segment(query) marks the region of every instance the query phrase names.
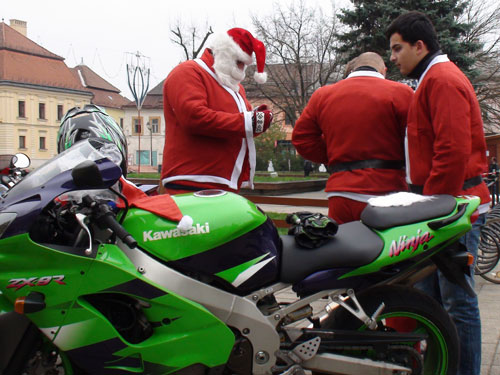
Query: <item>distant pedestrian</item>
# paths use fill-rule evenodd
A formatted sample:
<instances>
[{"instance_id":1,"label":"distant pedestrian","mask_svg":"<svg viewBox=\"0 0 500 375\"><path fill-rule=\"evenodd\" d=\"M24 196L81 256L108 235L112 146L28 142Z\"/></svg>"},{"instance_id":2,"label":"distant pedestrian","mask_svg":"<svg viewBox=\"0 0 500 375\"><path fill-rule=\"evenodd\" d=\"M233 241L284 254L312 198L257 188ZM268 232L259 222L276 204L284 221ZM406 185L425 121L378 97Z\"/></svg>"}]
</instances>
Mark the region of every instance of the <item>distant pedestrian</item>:
<instances>
[{"instance_id":1,"label":"distant pedestrian","mask_svg":"<svg viewBox=\"0 0 500 375\"><path fill-rule=\"evenodd\" d=\"M305 160L304 163L304 176L307 177L308 177L310 173L313 169L312 162L308 160Z\"/></svg>"}]
</instances>

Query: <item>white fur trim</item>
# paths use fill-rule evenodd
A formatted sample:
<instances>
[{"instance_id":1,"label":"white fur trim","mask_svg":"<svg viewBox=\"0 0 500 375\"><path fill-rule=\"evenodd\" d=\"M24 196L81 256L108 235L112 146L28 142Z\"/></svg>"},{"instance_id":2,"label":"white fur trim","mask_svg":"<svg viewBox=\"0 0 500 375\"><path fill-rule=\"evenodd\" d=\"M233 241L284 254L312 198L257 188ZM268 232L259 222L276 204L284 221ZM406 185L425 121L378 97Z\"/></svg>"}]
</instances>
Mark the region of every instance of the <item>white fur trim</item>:
<instances>
[{"instance_id":1,"label":"white fur trim","mask_svg":"<svg viewBox=\"0 0 500 375\"><path fill-rule=\"evenodd\" d=\"M432 196L425 196L417 194L405 192L396 193L369 199L368 202L371 206L380 207L406 206L408 206L414 203L428 201L435 198Z\"/></svg>"},{"instance_id":2,"label":"white fur trim","mask_svg":"<svg viewBox=\"0 0 500 375\"><path fill-rule=\"evenodd\" d=\"M261 73L255 72L254 77L254 79L257 83L262 84L266 82L267 80L267 73L265 72Z\"/></svg>"},{"instance_id":3,"label":"white fur trim","mask_svg":"<svg viewBox=\"0 0 500 375\"><path fill-rule=\"evenodd\" d=\"M192 217L186 215L182 217L177 226L178 229L182 231L187 231L192 227L193 221Z\"/></svg>"},{"instance_id":4,"label":"white fur trim","mask_svg":"<svg viewBox=\"0 0 500 375\"><path fill-rule=\"evenodd\" d=\"M239 60L243 62L247 65L250 65L253 61L253 54L249 55L244 51L241 48L227 33L216 33L211 36L210 42L206 44L212 49L216 60L217 51L224 49L228 52L230 52L233 57L234 55L234 61Z\"/></svg>"}]
</instances>

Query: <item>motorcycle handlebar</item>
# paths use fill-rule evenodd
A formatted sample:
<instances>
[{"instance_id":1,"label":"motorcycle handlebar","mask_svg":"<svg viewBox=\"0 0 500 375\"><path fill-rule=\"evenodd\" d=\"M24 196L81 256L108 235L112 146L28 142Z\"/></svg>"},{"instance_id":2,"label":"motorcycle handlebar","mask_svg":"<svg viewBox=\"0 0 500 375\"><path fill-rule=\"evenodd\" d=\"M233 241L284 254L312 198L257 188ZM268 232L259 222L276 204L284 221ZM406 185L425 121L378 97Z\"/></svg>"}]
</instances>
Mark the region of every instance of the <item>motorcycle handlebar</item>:
<instances>
[{"instance_id":1,"label":"motorcycle handlebar","mask_svg":"<svg viewBox=\"0 0 500 375\"><path fill-rule=\"evenodd\" d=\"M116 235L121 240L131 249L137 247L137 242L127 231L121 224L119 224L114 215L110 210L103 215L100 219L103 225L104 225L113 231Z\"/></svg>"},{"instance_id":2,"label":"motorcycle handlebar","mask_svg":"<svg viewBox=\"0 0 500 375\"><path fill-rule=\"evenodd\" d=\"M114 214L108 204L104 203L99 204L90 197L91 196L85 195L82 200L85 205L92 208L98 225L102 227L108 228L123 242L131 249L137 247L137 241L133 237L116 219Z\"/></svg>"}]
</instances>

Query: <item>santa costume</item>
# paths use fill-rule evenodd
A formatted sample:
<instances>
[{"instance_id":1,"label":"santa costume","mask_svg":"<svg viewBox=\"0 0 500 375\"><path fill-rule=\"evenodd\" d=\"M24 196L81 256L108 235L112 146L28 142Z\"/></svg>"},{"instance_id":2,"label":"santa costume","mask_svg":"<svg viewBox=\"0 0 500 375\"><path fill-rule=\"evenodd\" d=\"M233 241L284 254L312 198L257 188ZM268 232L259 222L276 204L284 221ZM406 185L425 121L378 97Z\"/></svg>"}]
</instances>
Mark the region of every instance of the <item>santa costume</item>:
<instances>
[{"instance_id":1,"label":"santa costume","mask_svg":"<svg viewBox=\"0 0 500 375\"><path fill-rule=\"evenodd\" d=\"M161 177L164 187L172 194L209 188L219 188L231 191L238 191L243 184L251 186L255 170L255 150L252 122L252 107L246 98L244 89L240 83L244 76L246 66L252 63L252 53L256 56L257 68L254 78L259 83L265 82L267 76L264 71L265 59L265 46L244 29L234 28L225 33L212 35L207 48L200 59L190 60L182 63L172 70L165 81L163 88L164 108L166 131ZM239 64L245 68L239 69Z\"/></svg>"}]
</instances>

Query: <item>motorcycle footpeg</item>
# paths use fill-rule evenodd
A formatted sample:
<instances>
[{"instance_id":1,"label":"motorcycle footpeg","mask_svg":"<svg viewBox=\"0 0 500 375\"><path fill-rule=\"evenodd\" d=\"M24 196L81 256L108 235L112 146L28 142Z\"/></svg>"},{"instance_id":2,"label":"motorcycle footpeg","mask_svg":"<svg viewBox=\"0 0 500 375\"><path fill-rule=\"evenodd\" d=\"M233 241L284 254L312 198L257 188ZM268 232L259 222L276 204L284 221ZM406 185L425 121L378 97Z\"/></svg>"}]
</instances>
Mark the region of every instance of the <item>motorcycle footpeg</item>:
<instances>
[{"instance_id":1,"label":"motorcycle footpeg","mask_svg":"<svg viewBox=\"0 0 500 375\"><path fill-rule=\"evenodd\" d=\"M317 336L298 345L291 351L280 350L276 352L276 357L282 360L286 365L284 366L275 366L274 371L281 371L279 375L292 375L294 374L303 375L304 371L299 364L304 361L306 361L314 357L318 351L321 343L321 338Z\"/></svg>"},{"instance_id":2,"label":"motorcycle footpeg","mask_svg":"<svg viewBox=\"0 0 500 375\"><path fill-rule=\"evenodd\" d=\"M300 363L304 361L308 360L315 356L320 346L321 341L321 337L316 337L312 339L302 343L302 344L296 346L292 351L287 354L295 363Z\"/></svg>"},{"instance_id":3,"label":"motorcycle footpeg","mask_svg":"<svg viewBox=\"0 0 500 375\"><path fill-rule=\"evenodd\" d=\"M385 304L382 302L381 304L370 318L360 304L355 295L354 290L350 289L347 292L349 297L355 305L354 308L344 301L339 295L335 295L331 297L333 302L338 304L344 308L361 321L371 330L376 330L378 327L377 323L377 319L385 307Z\"/></svg>"}]
</instances>

